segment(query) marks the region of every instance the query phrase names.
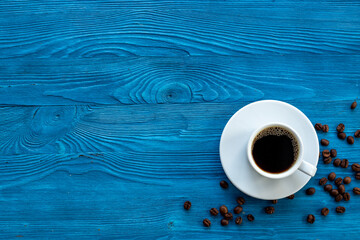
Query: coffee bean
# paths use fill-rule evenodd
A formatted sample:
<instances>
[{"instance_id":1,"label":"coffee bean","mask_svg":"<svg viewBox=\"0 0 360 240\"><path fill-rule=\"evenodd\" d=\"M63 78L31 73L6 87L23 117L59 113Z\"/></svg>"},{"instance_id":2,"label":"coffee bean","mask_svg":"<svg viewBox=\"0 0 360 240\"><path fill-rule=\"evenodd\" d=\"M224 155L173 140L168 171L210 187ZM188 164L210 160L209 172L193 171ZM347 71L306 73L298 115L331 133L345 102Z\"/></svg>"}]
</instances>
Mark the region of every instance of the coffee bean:
<instances>
[{"instance_id":1,"label":"coffee bean","mask_svg":"<svg viewBox=\"0 0 360 240\"><path fill-rule=\"evenodd\" d=\"M348 184L351 183L351 178L347 176L347 177L344 178L343 181L344 184Z\"/></svg>"},{"instance_id":2,"label":"coffee bean","mask_svg":"<svg viewBox=\"0 0 360 240\"><path fill-rule=\"evenodd\" d=\"M355 179L358 180L360 180L360 172L357 172L355 175Z\"/></svg>"},{"instance_id":3,"label":"coffee bean","mask_svg":"<svg viewBox=\"0 0 360 240\"><path fill-rule=\"evenodd\" d=\"M336 128L336 129L338 133L342 133L345 129L345 125L342 123L340 123Z\"/></svg>"},{"instance_id":4,"label":"coffee bean","mask_svg":"<svg viewBox=\"0 0 360 240\"><path fill-rule=\"evenodd\" d=\"M354 135L356 138L360 138L360 130L357 130L354 134Z\"/></svg>"},{"instance_id":5,"label":"coffee bean","mask_svg":"<svg viewBox=\"0 0 360 240\"><path fill-rule=\"evenodd\" d=\"M279 200L271 200L272 204L276 204L278 201Z\"/></svg>"},{"instance_id":6,"label":"coffee bean","mask_svg":"<svg viewBox=\"0 0 360 240\"><path fill-rule=\"evenodd\" d=\"M228 183L226 181L222 180L220 183L220 185L223 189L227 189L228 187Z\"/></svg>"},{"instance_id":7,"label":"coffee bean","mask_svg":"<svg viewBox=\"0 0 360 240\"><path fill-rule=\"evenodd\" d=\"M341 184L341 185L338 186L338 191L340 194L344 194L345 192L345 186Z\"/></svg>"},{"instance_id":8,"label":"coffee bean","mask_svg":"<svg viewBox=\"0 0 360 240\"><path fill-rule=\"evenodd\" d=\"M309 195L313 195L315 192L315 188L311 187L312 188L309 188L306 190L306 194Z\"/></svg>"},{"instance_id":9,"label":"coffee bean","mask_svg":"<svg viewBox=\"0 0 360 240\"><path fill-rule=\"evenodd\" d=\"M191 202L190 201L186 201L184 204L184 209L189 210L191 207Z\"/></svg>"},{"instance_id":10,"label":"coffee bean","mask_svg":"<svg viewBox=\"0 0 360 240\"><path fill-rule=\"evenodd\" d=\"M307 222L311 224L313 224L315 221L315 216L311 214L310 213L307 217Z\"/></svg>"},{"instance_id":11,"label":"coffee bean","mask_svg":"<svg viewBox=\"0 0 360 240\"><path fill-rule=\"evenodd\" d=\"M337 158L339 159L335 159L333 163L334 166L336 167L340 166L341 162L341 159Z\"/></svg>"},{"instance_id":12,"label":"coffee bean","mask_svg":"<svg viewBox=\"0 0 360 240\"><path fill-rule=\"evenodd\" d=\"M321 139L321 142L320 140L321 145L326 146L330 145L329 144L329 141L325 139Z\"/></svg>"},{"instance_id":13,"label":"coffee bean","mask_svg":"<svg viewBox=\"0 0 360 240\"><path fill-rule=\"evenodd\" d=\"M293 194L287 197L289 199L294 199L295 195Z\"/></svg>"},{"instance_id":14,"label":"coffee bean","mask_svg":"<svg viewBox=\"0 0 360 240\"><path fill-rule=\"evenodd\" d=\"M336 174L333 172L332 172L328 175L328 179L331 181L332 181L336 178Z\"/></svg>"},{"instance_id":15,"label":"coffee bean","mask_svg":"<svg viewBox=\"0 0 360 240\"><path fill-rule=\"evenodd\" d=\"M220 213L219 212L216 208L211 208L210 210L210 214L214 216L216 216Z\"/></svg>"},{"instance_id":16,"label":"coffee bean","mask_svg":"<svg viewBox=\"0 0 360 240\"><path fill-rule=\"evenodd\" d=\"M325 125L322 126L322 131L324 132L328 132L329 130L329 126L325 124Z\"/></svg>"},{"instance_id":17,"label":"coffee bean","mask_svg":"<svg viewBox=\"0 0 360 240\"><path fill-rule=\"evenodd\" d=\"M353 189L353 193L356 195L360 195L360 188L358 187L354 187Z\"/></svg>"},{"instance_id":18,"label":"coffee bean","mask_svg":"<svg viewBox=\"0 0 360 240\"><path fill-rule=\"evenodd\" d=\"M239 225L240 224L242 223L242 218L240 216L235 219L235 224Z\"/></svg>"},{"instance_id":19,"label":"coffee bean","mask_svg":"<svg viewBox=\"0 0 360 240\"><path fill-rule=\"evenodd\" d=\"M224 226L228 225L229 223L230 222L226 219L222 219L221 221L221 225Z\"/></svg>"},{"instance_id":20,"label":"coffee bean","mask_svg":"<svg viewBox=\"0 0 360 240\"><path fill-rule=\"evenodd\" d=\"M330 195L334 197L336 197L338 194L339 196L339 194L338 190L334 189L330 191Z\"/></svg>"},{"instance_id":21,"label":"coffee bean","mask_svg":"<svg viewBox=\"0 0 360 240\"><path fill-rule=\"evenodd\" d=\"M343 198L344 197L340 194L338 194L335 198L336 203L337 202L340 202Z\"/></svg>"},{"instance_id":22,"label":"coffee bean","mask_svg":"<svg viewBox=\"0 0 360 240\"><path fill-rule=\"evenodd\" d=\"M315 129L318 130L322 130L322 124L320 123L316 123L315 125Z\"/></svg>"},{"instance_id":23,"label":"coffee bean","mask_svg":"<svg viewBox=\"0 0 360 240\"><path fill-rule=\"evenodd\" d=\"M240 206L241 205L245 204L245 199L243 197L239 197L237 198L237 202Z\"/></svg>"},{"instance_id":24,"label":"coffee bean","mask_svg":"<svg viewBox=\"0 0 360 240\"><path fill-rule=\"evenodd\" d=\"M347 137L347 141L349 144L353 144L354 142L354 138L351 136L349 136Z\"/></svg>"},{"instance_id":25,"label":"coffee bean","mask_svg":"<svg viewBox=\"0 0 360 240\"><path fill-rule=\"evenodd\" d=\"M324 177L319 180L319 185L325 185L327 182L327 178Z\"/></svg>"},{"instance_id":26,"label":"coffee bean","mask_svg":"<svg viewBox=\"0 0 360 240\"><path fill-rule=\"evenodd\" d=\"M342 168L347 168L349 165L349 161L347 159L343 159L341 162L341 164L340 164Z\"/></svg>"},{"instance_id":27,"label":"coffee bean","mask_svg":"<svg viewBox=\"0 0 360 240\"><path fill-rule=\"evenodd\" d=\"M340 186L338 185L342 184L342 178L340 177L338 178L336 178L335 181L335 185Z\"/></svg>"},{"instance_id":28,"label":"coffee bean","mask_svg":"<svg viewBox=\"0 0 360 240\"><path fill-rule=\"evenodd\" d=\"M211 225L211 221L208 219L204 219L203 221L203 225L206 227L210 227Z\"/></svg>"},{"instance_id":29,"label":"coffee bean","mask_svg":"<svg viewBox=\"0 0 360 240\"><path fill-rule=\"evenodd\" d=\"M326 158L330 157L330 151L326 149L324 151L323 149L322 155L325 159Z\"/></svg>"},{"instance_id":30,"label":"coffee bean","mask_svg":"<svg viewBox=\"0 0 360 240\"><path fill-rule=\"evenodd\" d=\"M324 164L330 164L332 160L332 158L330 157L325 158L323 160Z\"/></svg>"},{"instance_id":31,"label":"coffee bean","mask_svg":"<svg viewBox=\"0 0 360 240\"><path fill-rule=\"evenodd\" d=\"M331 149L330 152L330 156L334 158L337 156L337 150L335 149Z\"/></svg>"},{"instance_id":32,"label":"coffee bean","mask_svg":"<svg viewBox=\"0 0 360 240\"><path fill-rule=\"evenodd\" d=\"M354 172L360 172L360 164L356 163L354 163L354 165L353 163L351 167Z\"/></svg>"},{"instance_id":33,"label":"coffee bean","mask_svg":"<svg viewBox=\"0 0 360 240\"><path fill-rule=\"evenodd\" d=\"M321 215L326 216L328 215L329 211L329 209L325 207L323 209L322 207L321 214Z\"/></svg>"},{"instance_id":34,"label":"coffee bean","mask_svg":"<svg viewBox=\"0 0 360 240\"><path fill-rule=\"evenodd\" d=\"M224 205L223 205L219 208L220 210L221 215L223 215L224 216L227 212L228 214L228 208Z\"/></svg>"},{"instance_id":35,"label":"coffee bean","mask_svg":"<svg viewBox=\"0 0 360 240\"><path fill-rule=\"evenodd\" d=\"M265 213L268 214L273 214L275 210L275 208L271 206L267 206L269 207L265 207Z\"/></svg>"},{"instance_id":36,"label":"coffee bean","mask_svg":"<svg viewBox=\"0 0 360 240\"><path fill-rule=\"evenodd\" d=\"M240 206L236 206L233 211L234 211L235 214L238 214L242 212L243 208Z\"/></svg>"},{"instance_id":37,"label":"coffee bean","mask_svg":"<svg viewBox=\"0 0 360 240\"><path fill-rule=\"evenodd\" d=\"M328 184L324 186L324 190L328 192L330 192L332 189L332 185Z\"/></svg>"},{"instance_id":38,"label":"coffee bean","mask_svg":"<svg viewBox=\"0 0 360 240\"><path fill-rule=\"evenodd\" d=\"M252 222L253 220L254 222L255 218L252 214L248 214L247 217L248 221Z\"/></svg>"},{"instance_id":39,"label":"coffee bean","mask_svg":"<svg viewBox=\"0 0 360 240\"><path fill-rule=\"evenodd\" d=\"M353 109L355 109L357 105L357 102L355 101L351 104L350 108Z\"/></svg>"},{"instance_id":40,"label":"coffee bean","mask_svg":"<svg viewBox=\"0 0 360 240\"><path fill-rule=\"evenodd\" d=\"M346 138L346 134L342 132L343 133L338 133L337 135L339 139L344 140Z\"/></svg>"},{"instance_id":41,"label":"coffee bean","mask_svg":"<svg viewBox=\"0 0 360 240\"><path fill-rule=\"evenodd\" d=\"M233 218L233 216L231 212L227 212L229 213L224 214L224 218L228 220L232 220Z\"/></svg>"},{"instance_id":42,"label":"coffee bean","mask_svg":"<svg viewBox=\"0 0 360 240\"><path fill-rule=\"evenodd\" d=\"M343 199L346 201L349 201L350 199L350 194L347 192L346 191L343 195Z\"/></svg>"},{"instance_id":43,"label":"coffee bean","mask_svg":"<svg viewBox=\"0 0 360 240\"><path fill-rule=\"evenodd\" d=\"M337 206L339 207L336 207L336 212L341 214L345 212L346 208L345 210L345 207L341 206Z\"/></svg>"}]
</instances>

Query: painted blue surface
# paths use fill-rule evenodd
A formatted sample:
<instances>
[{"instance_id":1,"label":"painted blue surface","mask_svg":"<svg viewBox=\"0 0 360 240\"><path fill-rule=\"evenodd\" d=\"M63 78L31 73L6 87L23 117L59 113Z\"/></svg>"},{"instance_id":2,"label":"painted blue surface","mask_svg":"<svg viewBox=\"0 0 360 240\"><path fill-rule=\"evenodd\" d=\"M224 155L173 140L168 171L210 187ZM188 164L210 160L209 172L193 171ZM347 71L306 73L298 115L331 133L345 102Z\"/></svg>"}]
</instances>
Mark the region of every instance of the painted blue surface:
<instances>
[{"instance_id":1,"label":"painted blue surface","mask_svg":"<svg viewBox=\"0 0 360 240\"><path fill-rule=\"evenodd\" d=\"M236 197L244 195L232 186L226 190L219 188L219 181L226 178L221 166L218 153L220 135L227 121L238 109L251 102L263 99L276 99L286 101L302 110L313 123L320 122L330 125L330 133L319 133L319 137L330 140L329 148L336 148L340 159L347 158L351 164L360 161L360 139L352 146L336 138L336 125L342 121L346 126L346 133L351 134L360 128L360 107L352 112L348 106L360 95L360 34L360 5L358 1L290 1L286 0L266 1L150 1L101 0L73 1L68 0L36 1L0 1L0 239L7 239L196 239L344 239L357 239L360 235L360 197L352 194L349 202L335 203L318 184L319 179L334 171L341 177L352 176L352 183L345 188L349 192L360 183L351 170L324 165L320 159L317 175L296 195L294 200L282 199L275 206L275 215L266 215L263 209L271 203L246 197L242 226L220 227L220 217L210 217L208 209L225 204L231 209L236 206ZM304 221L308 213L314 214L317 220L312 226ZM334 210L337 205L346 206L346 214L338 215ZM213 224L208 230L202 226L202 218L209 218ZM316 188L315 196L306 196L304 190L311 186ZM188 199L192 202L191 211L185 211L182 204ZM329 207L330 213L326 218L320 215L321 207ZM249 223L244 217L251 212L257 219Z\"/></svg>"}]
</instances>

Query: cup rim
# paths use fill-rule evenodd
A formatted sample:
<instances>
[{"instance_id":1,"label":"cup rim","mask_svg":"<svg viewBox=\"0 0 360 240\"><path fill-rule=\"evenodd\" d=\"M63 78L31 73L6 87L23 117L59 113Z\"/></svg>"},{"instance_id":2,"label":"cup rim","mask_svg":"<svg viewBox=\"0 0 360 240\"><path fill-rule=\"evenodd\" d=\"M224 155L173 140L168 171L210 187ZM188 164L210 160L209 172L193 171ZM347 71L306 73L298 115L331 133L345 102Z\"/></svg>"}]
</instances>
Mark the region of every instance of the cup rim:
<instances>
[{"instance_id":1,"label":"cup rim","mask_svg":"<svg viewBox=\"0 0 360 240\"><path fill-rule=\"evenodd\" d=\"M261 126L252 133L249 139L247 149L248 160L253 168L261 175L265 177L275 179L279 179L284 178L293 174L300 166L303 160L302 159L302 154L303 148L301 140L297 132L292 128L286 124L278 122L272 122ZM279 126L284 128L292 133L298 142L299 146L299 153L295 163L287 170L283 172L279 173L273 173L267 172L261 169L255 162L252 155L252 144L256 135L266 128L271 127L273 126Z\"/></svg>"}]
</instances>

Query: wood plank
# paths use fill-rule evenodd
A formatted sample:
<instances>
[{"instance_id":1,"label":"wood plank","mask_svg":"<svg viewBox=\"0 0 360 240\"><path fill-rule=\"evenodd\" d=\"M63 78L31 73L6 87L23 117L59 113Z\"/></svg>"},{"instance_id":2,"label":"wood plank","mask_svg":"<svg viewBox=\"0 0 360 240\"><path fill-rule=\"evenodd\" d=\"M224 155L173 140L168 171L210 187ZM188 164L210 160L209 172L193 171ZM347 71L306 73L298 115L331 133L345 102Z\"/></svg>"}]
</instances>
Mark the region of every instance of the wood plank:
<instances>
[{"instance_id":1,"label":"wood plank","mask_svg":"<svg viewBox=\"0 0 360 240\"><path fill-rule=\"evenodd\" d=\"M215 57L189 57L185 58L167 57L125 57L117 59L58 59L39 59L29 58L0 60L0 104L11 105L69 105L100 104L104 105L125 104L172 103L196 103L211 102L220 103L258 100L275 98L285 100L313 101L315 97L319 100L352 100L359 96L360 90L359 84L360 74L358 67L360 63L360 55L347 56L327 55L323 56L317 55L286 56L274 55L245 55L236 57L219 56Z\"/></svg>"},{"instance_id":2,"label":"wood plank","mask_svg":"<svg viewBox=\"0 0 360 240\"><path fill-rule=\"evenodd\" d=\"M256 54L272 53L281 54L297 54L301 53L322 54L358 54L360 47L360 4L355 1L342 2L336 1L306 2L270 1L262 1L258 3L251 1L210 2L194 1L164 2L146 1L38 1L1 1L0 6L0 24L4 27L0 28L0 57L39 57L44 58L53 57L60 58L83 57L115 58L121 56L194 56Z\"/></svg>"}]
</instances>

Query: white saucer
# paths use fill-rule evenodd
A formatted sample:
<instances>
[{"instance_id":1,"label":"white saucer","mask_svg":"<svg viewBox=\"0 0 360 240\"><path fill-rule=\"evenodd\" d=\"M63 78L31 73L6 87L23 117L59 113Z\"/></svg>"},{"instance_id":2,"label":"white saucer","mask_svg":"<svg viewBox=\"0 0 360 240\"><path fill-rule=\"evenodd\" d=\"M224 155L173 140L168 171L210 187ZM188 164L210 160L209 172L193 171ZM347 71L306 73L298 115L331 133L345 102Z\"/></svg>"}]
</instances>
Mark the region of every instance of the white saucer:
<instances>
[{"instance_id":1,"label":"white saucer","mask_svg":"<svg viewBox=\"0 0 360 240\"><path fill-rule=\"evenodd\" d=\"M242 108L233 115L226 125L223 131L220 142L220 156L222 165L225 172L230 181L241 191L255 198L270 200L278 199L286 197L297 192L312 178L298 170L293 174L283 179L273 179L265 178L254 170L248 161L246 149L249 137L254 130L263 125L270 122L278 122L287 124L297 132L302 140L303 144L303 154L304 160L317 167L319 155L319 145L316 132L310 121L300 110L289 104L284 102L272 100L265 100L252 103Z\"/></svg>"}]
</instances>

